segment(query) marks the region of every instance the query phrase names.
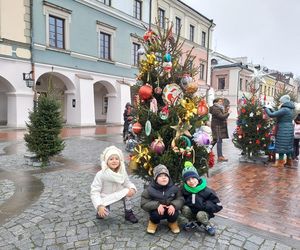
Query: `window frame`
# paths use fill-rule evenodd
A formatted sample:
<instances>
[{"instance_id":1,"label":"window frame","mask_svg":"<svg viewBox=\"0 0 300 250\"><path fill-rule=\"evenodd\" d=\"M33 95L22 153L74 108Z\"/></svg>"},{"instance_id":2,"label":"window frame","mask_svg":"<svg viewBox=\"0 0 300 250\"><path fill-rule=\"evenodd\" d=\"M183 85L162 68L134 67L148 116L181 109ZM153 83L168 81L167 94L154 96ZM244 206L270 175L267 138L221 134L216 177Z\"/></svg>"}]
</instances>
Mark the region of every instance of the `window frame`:
<instances>
[{"instance_id":1,"label":"window frame","mask_svg":"<svg viewBox=\"0 0 300 250\"><path fill-rule=\"evenodd\" d=\"M206 32L204 31L202 31L201 36L201 45L204 47L206 47Z\"/></svg>"},{"instance_id":2,"label":"window frame","mask_svg":"<svg viewBox=\"0 0 300 250\"><path fill-rule=\"evenodd\" d=\"M243 78L240 78L239 81L239 90L242 91L243 89Z\"/></svg>"},{"instance_id":3,"label":"window frame","mask_svg":"<svg viewBox=\"0 0 300 250\"><path fill-rule=\"evenodd\" d=\"M116 34L116 28L105 23L103 23L99 21L97 21L97 41L98 47L97 45L98 51L98 56L99 60L109 61L113 61L114 57L114 42ZM109 50L110 57L109 59L103 58L101 56L101 33L105 34L110 36L110 45Z\"/></svg>"},{"instance_id":4,"label":"window frame","mask_svg":"<svg viewBox=\"0 0 300 250\"><path fill-rule=\"evenodd\" d=\"M140 0L134 0L133 9L133 17L139 20L142 20L142 1Z\"/></svg>"},{"instance_id":5,"label":"window frame","mask_svg":"<svg viewBox=\"0 0 300 250\"><path fill-rule=\"evenodd\" d=\"M181 26L181 18L177 16L175 18L175 34L179 35L180 34Z\"/></svg>"},{"instance_id":6,"label":"window frame","mask_svg":"<svg viewBox=\"0 0 300 250\"><path fill-rule=\"evenodd\" d=\"M131 52L132 60L132 65L136 67L138 67L140 63L139 60L140 62L140 54L139 56L138 51L141 47L141 44L134 41L132 43L132 54ZM137 48L139 49L135 50L135 46L139 47Z\"/></svg>"},{"instance_id":7,"label":"window frame","mask_svg":"<svg viewBox=\"0 0 300 250\"><path fill-rule=\"evenodd\" d=\"M49 15L49 47L57 49L60 49L65 50L65 19L53 15ZM62 33L59 33L58 30L59 26L58 25L58 21L61 21L62 25ZM51 39L51 34L54 33L54 38L55 39ZM54 32L51 31L51 26L54 26ZM54 21L54 25L51 24L51 19L55 20ZM59 40L59 35L63 36L62 37L62 40ZM59 46L59 42L63 43L61 44L63 45ZM54 41L54 44L52 44L52 40Z\"/></svg>"},{"instance_id":8,"label":"window frame","mask_svg":"<svg viewBox=\"0 0 300 250\"><path fill-rule=\"evenodd\" d=\"M51 49L64 50L70 50L70 33L71 13L73 12L66 9L58 9L59 5L57 8L54 6L44 5L43 8L43 13L46 19L45 25L46 25L45 29L46 33L45 43L47 47ZM51 16L64 20L64 29L63 31L64 35L63 34L64 49L51 46L50 45L50 32L49 28L50 22L49 17Z\"/></svg>"},{"instance_id":9,"label":"window frame","mask_svg":"<svg viewBox=\"0 0 300 250\"><path fill-rule=\"evenodd\" d=\"M108 6L111 6L111 0L98 0L99 2Z\"/></svg>"},{"instance_id":10,"label":"window frame","mask_svg":"<svg viewBox=\"0 0 300 250\"><path fill-rule=\"evenodd\" d=\"M195 36L195 26L191 24L190 24L189 28L190 26L189 32L190 30L189 36L189 40L193 42L194 42Z\"/></svg>"},{"instance_id":11,"label":"window frame","mask_svg":"<svg viewBox=\"0 0 300 250\"><path fill-rule=\"evenodd\" d=\"M204 63L200 63L199 66L199 79L201 80L205 80L205 64Z\"/></svg>"},{"instance_id":12,"label":"window frame","mask_svg":"<svg viewBox=\"0 0 300 250\"><path fill-rule=\"evenodd\" d=\"M165 17L166 11L163 9L159 7L158 10L158 20L160 28L166 29L165 28Z\"/></svg>"},{"instance_id":13,"label":"window frame","mask_svg":"<svg viewBox=\"0 0 300 250\"><path fill-rule=\"evenodd\" d=\"M226 82L226 78L224 77L218 77L218 90L225 90ZM220 88L221 83L223 86L223 88ZM223 81L225 82L220 82Z\"/></svg>"}]
</instances>

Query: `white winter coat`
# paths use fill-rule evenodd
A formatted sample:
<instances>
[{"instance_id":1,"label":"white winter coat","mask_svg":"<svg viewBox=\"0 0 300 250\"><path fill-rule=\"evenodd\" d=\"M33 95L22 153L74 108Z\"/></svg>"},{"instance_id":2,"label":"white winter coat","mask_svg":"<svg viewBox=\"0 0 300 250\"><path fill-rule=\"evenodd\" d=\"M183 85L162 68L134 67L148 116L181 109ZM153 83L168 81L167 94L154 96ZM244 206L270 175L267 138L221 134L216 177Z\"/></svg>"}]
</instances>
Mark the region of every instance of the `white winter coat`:
<instances>
[{"instance_id":1,"label":"white winter coat","mask_svg":"<svg viewBox=\"0 0 300 250\"><path fill-rule=\"evenodd\" d=\"M97 211L98 205L107 206L120 200L127 195L129 189L136 189L135 185L130 181L128 175L126 171L124 162L122 160L120 166L118 173L113 171L107 166L105 162L102 162L102 168L96 175L91 186L91 199L94 206Z\"/></svg>"}]
</instances>

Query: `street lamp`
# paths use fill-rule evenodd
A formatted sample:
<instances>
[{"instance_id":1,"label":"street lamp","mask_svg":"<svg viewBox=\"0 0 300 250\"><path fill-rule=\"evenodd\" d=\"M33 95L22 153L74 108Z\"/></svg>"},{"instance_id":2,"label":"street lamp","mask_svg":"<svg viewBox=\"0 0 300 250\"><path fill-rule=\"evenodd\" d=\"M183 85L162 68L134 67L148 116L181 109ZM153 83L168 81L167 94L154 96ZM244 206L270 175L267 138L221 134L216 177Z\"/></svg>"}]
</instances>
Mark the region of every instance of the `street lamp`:
<instances>
[{"instance_id":1,"label":"street lamp","mask_svg":"<svg viewBox=\"0 0 300 250\"><path fill-rule=\"evenodd\" d=\"M32 88L34 84L33 75L33 71L28 72L30 73L23 73L23 79L26 83L26 86L30 88Z\"/></svg>"}]
</instances>

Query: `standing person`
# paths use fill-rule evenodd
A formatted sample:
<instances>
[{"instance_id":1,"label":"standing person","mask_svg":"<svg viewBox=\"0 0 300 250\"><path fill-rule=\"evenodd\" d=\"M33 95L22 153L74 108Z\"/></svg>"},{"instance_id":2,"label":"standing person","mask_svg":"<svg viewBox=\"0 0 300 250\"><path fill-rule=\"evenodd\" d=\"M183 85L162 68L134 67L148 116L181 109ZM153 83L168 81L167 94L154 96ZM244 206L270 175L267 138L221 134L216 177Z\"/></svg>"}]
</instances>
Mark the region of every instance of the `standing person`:
<instances>
[{"instance_id":1,"label":"standing person","mask_svg":"<svg viewBox=\"0 0 300 250\"><path fill-rule=\"evenodd\" d=\"M158 225L162 219L166 219L168 221L168 225L172 232L176 234L180 232L179 225L178 227L177 219L179 215L179 211L182 207L184 200L178 187L174 185L170 177L168 169L165 165L160 164L154 168L153 173L153 179L151 183L143 192L141 198L141 205L142 209L149 213L149 220L147 230L148 233L153 234L155 233Z\"/></svg>"},{"instance_id":2,"label":"standing person","mask_svg":"<svg viewBox=\"0 0 300 250\"><path fill-rule=\"evenodd\" d=\"M133 212L130 198L135 194L137 190L134 184L130 181L125 167L123 154L121 150L114 146L108 146L103 152L101 156L101 169L96 175L91 186L91 199L94 206L97 211L97 215L95 216L99 219L102 219L108 216L110 211L110 205L118 201L122 200L123 202L125 213L125 220L129 221L132 223L137 223L138 221Z\"/></svg>"},{"instance_id":3,"label":"standing person","mask_svg":"<svg viewBox=\"0 0 300 250\"><path fill-rule=\"evenodd\" d=\"M212 116L211 122L211 126L213 139L212 145L214 146L217 142L217 152L218 162L224 162L229 160L223 156L222 147L222 139L229 138L228 134L227 121L229 114L229 107L225 109L223 105L223 99L221 98L215 98L213 102L213 106L212 106L208 109Z\"/></svg>"},{"instance_id":4,"label":"standing person","mask_svg":"<svg viewBox=\"0 0 300 250\"><path fill-rule=\"evenodd\" d=\"M277 118L276 121L277 131L275 137L275 152L279 154L279 159L271 166L276 167L284 167L284 165L288 166L292 166L292 160L294 140L294 131L293 118L295 106L293 102L290 101L290 95L283 95L280 99L280 105L278 111L274 111L268 107L264 107L265 110L268 116L272 118ZM286 153L287 160L285 164L284 157Z\"/></svg>"},{"instance_id":5,"label":"standing person","mask_svg":"<svg viewBox=\"0 0 300 250\"><path fill-rule=\"evenodd\" d=\"M294 160L298 160L299 153L299 149L300 133L300 114L298 114L296 118L294 120L294 147L293 158Z\"/></svg>"},{"instance_id":6,"label":"standing person","mask_svg":"<svg viewBox=\"0 0 300 250\"><path fill-rule=\"evenodd\" d=\"M206 231L209 235L214 236L216 231L214 227L209 220L214 217L214 213L219 212L223 208L221 203L214 190L213 190L208 187L205 179L200 177L196 169L190 161L185 162L185 167L182 172L182 176L184 181L182 191L185 201L185 203L182 209L182 214L184 218L188 222L184 224L184 229L188 231L195 227L194 219L198 225L203 225Z\"/></svg>"},{"instance_id":7,"label":"standing person","mask_svg":"<svg viewBox=\"0 0 300 250\"><path fill-rule=\"evenodd\" d=\"M128 131L129 125L133 118L132 113L132 106L129 102L125 105L125 109L123 115L124 122L123 129L123 141L125 142L127 138Z\"/></svg>"}]
</instances>

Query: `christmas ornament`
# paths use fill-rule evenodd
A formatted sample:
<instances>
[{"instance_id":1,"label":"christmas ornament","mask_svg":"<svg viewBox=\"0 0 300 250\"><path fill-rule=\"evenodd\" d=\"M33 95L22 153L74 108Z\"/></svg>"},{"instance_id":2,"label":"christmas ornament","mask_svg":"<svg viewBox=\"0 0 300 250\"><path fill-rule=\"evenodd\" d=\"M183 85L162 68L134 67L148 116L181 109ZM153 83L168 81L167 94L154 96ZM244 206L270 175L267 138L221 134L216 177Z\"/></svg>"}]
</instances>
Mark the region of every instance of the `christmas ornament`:
<instances>
[{"instance_id":1,"label":"christmas ornament","mask_svg":"<svg viewBox=\"0 0 300 250\"><path fill-rule=\"evenodd\" d=\"M241 111L243 113L247 112L246 111L246 109L242 108Z\"/></svg>"},{"instance_id":2,"label":"christmas ornament","mask_svg":"<svg viewBox=\"0 0 300 250\"><path fill-rule=\"evenodd\" d=\"M205 100L203 98L198 104L197 114L200 116L204 116L204 115L208 114L208 108Z\"/></svg>"},{"instance_id":3,"label":"christmas ornament","mask_svg":"<svg viewBox=\"0 0 300 250\"><path fill-rule=\"evenodd\" d=\"M126 141L125 150L129 152L133 152L134 148L138 143L137 140L136 140L132 138L131 138Z\"/></svg>"},{"instance_id":4,"label":"christmas ornament","mask_svg":"<svg viewBox=\"0 0 300 250\"><path fill-rule=\"evenodd\" d=\"M176 130L176 134L175 137L177 138L184 134L190 137L191 137L191 135L189 131L192 127L189 123L183 122L179 117L179 121L178 124L174 126L169 126L172 128Z\"/></svg>"},{"instance_id":5,"label":"christmas ornament","mask_svg":"<svg viewBox=\"0 0 300 250\"><path fill-rule=\"evenodd\" d=\"M129 164L129 168L132 172L133 171L137 170L138 166L137 162L133 161L135 160L130 160Z\"/></svg>"},{"instance_id":6,"label":"christmas ornament","mask_svg":"<svg viewBox=\"0 0 300 250\"><path fill-rule=\"evenodd\" d=\"M170 71L171 73L172 67L172 62L163 62L163 66L162 64L164 72L166 72L168 74L168 78L172 77L171 76Z\"/></svg>"},{"instance_id":7,"label":"christmas ornament","mask_svg":"<svg viewBox=\"0 0 300 250\"><path fill-rule=\"evenodd\" d=\"M253 117L254 115L252 111L249 115L249 117Z\"/></svg>"},{"instance_id":8,"label":"christmas ornament","mask_svg":"<svg viewBox=\"0 0 300 250\"><path fill-rule=\"evenodd\" d=\"M174 152L179 154L180 155L190 157L193 151L193 147L191 146L191 142L189 138L186 136L183 135L177 138L174 138L171 143L171 147Z\"/></svg>"},{"instance_id":9,"label":"christmas ornament","mask_svg":"<svg viewBox=\"0 0 300 250\"><path fill-rule=\"evenodd\" d=\"M152 169L151 164L150 166L151 155L150 157L148 148L144 147L140 146L142 145L137 145L134 149L132 159L134 161L139 165L143 166L144 168L148 170L148 174L151 175Z\"/></svg>"},{"instance_id":10,"label":"christmas ornament","mask_svg":"<svg viewBox=\"0 0 300 250\"><path fill-rule=\"evenodd\" d=\"M162 89L160 87L156 87L154 90L155 93L159 95L162 93Z\"/></svg>"},{"instance_id":11,"label":"christmas ornament","mask_svg":"<svg viewBox=\"0 0 300 250\"><path fill-rule=\"evenodd\" d=\"M187 91L185 92L189 94L193 94L198 90L198 86L197 82L190 82L192 83L188 83L185 89Z\"/></svg>"},{"instance_id":12,"label":"christmas ornament","mask_svg":"<svg viewBox=\"0 0 300 250\"><path fill-rule=\"evenodd\" d=\"M137 51L139 55L144 55L145 54L145 50L142 46L139 50L138 48L138 51Z\"/></svg>"},{"instance_id":13,"label":"christmas ornament","mask_svg":"<svg viewBox=\"0 0 300 250\"><path fill-rule=\"evenodd\" d=\"M186 113L185 114L185 120L189 120L190 118L194 117L194 114L197 114L197 110L195 106L195 104L192 99L188 98L184 98L186 99L181 99L180 102L181 106L184 108Z\"/></svg>"},{"instance_id":14,"label":"christmas ornament","mask_svg":"<svg viewBox=\"0 0 300 250\"><path fill-rule=\"evenodd\" d=\"M189 74L184 74L180 81L180 84L183 89L186 89L187 85L193 81L192 76L191 78Z\"/></svg>"},{"instance_id":15,"label":"christmas ornament","mask_svg":"<svg viewBox=\"0 0 300 250\"><path fill-rule=\"evenodd\" d=\"M141 86L139 90L139 97L143 100L147 100L151 98L152 96L152 92L153 90L151 85L147 84L146 84L142 86Z\"/></svg>"},{"instance_id":16,"label":"christmas ornament","mask_svg":"<svg viewBox=\"0 0 300 250\"><path fill-rule=\"evenodd\" d=\"M180 99L183 97L183 93L181 89L177 84L173 83L171 84L166 85L164 89L163 88L163 93L162 97L165 104L172 105L176 105L179 99Z\"/></svg>"},{"instance_id":17,"label":"christmas ornament","mask_svg":"<svg viewBox=\"0 0 300 250\"><path fill-rule=\"evenodd\" d=\"M211 137L206 133L200 130L201 129L196 129L196 131L193 135L193 140L196 144L198 146L205 146L210 145L211 141Z\"/></svg>"},{"instance_id":18,"label":"christmas ornament","mask_svg":"<svg viewBox=\"0 0 300 250\"><path fill-rule=\"evenodd\" d=\"M153 152L154 151L156 153L161 155L163 153L165 149L165 145L162 138L160 137L158 137L158 138L154 140L151 144L151 148Z\"/></svg>"},{"instance_id":19,"label":"christmas ornament","mask_svg":"<svg viewBox=\"0 0 300 250\"><path fill-rule=\"evenodd\" d=\"M212 168L214 165L214 155L213 151L210 151L209 156L208 164L209 168Z\"/></svg>"},{"instance_id":20,"label":"christmas ornament","mask_svg":"<svg viewBox=\"0 0 300 250\"><path fill-rule=\"evenodd\" d=\"M156 114L158 110L157 101L155 98L152 98L150 104L150 111L151 111Z\"/></svg>"},{"instance_id":21,"label":"christmas ornament","mask_svg":"<svg viewBox=\"0 0 300 250\"><path fill-rule=\"evenodd\" d=\"M171 62L171 56L168 52L166 55L165 53L163 60L164 58L164 62Z\"/></svg>"},{"instance_id":22,"label":"christmas ornament","mask_svg":"<svg viewBox=\"0 0 300 250\"><path fill-rule=\"evenodd\" d=\"M142 130L142 125L138 122L137 122L133 124L132 129L132 130L135 134L139 134Z\"/></svg>"},{"instance_id":23,"label":"christmas ornament","mask_svg":"<svg viewBox=\"0 0 300 250\"><path fill-rule=\"evenodd\" d=\"M169 114L168 106L167 105L163 107L159 114L159 115L162 120L166 120L168 118Z\"/></svg>"},{"instance_id":24,"label":"christmas ornament","mask_svg":"<svg viewBox=\"0 0 300 250\"><path fill-rule=\"evenodd\" d=\"M145 133L148 137L151 133L152 126L150 121L148 119L145 124Z\"/></svg>"}]
</instances>

